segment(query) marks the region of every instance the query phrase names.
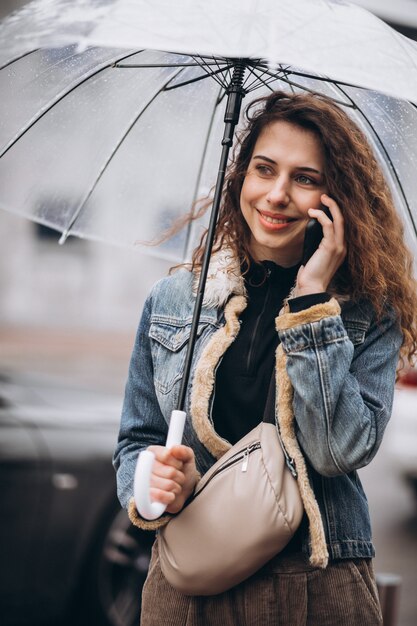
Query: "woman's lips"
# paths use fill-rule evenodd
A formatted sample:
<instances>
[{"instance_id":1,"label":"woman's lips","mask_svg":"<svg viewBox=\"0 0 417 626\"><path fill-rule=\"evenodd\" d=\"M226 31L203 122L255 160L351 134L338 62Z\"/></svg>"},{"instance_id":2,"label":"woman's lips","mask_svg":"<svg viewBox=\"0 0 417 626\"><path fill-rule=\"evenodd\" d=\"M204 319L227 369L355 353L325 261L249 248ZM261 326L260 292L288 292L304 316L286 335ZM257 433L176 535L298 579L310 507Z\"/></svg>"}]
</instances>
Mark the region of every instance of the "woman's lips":
<instances>
[{"instance_id":1,"label":"woman's lips","mask_svg":"<svg viewBox=\"0 0 417 626\"><path fill-rule=\"evenodd\" d=\"M264 212L257 210L259 217L260 222L265 229L272 231L276 231L284 229L290 226L297 219L283 215L279 214L275 214Z\"/></svg>"}]
</instances>

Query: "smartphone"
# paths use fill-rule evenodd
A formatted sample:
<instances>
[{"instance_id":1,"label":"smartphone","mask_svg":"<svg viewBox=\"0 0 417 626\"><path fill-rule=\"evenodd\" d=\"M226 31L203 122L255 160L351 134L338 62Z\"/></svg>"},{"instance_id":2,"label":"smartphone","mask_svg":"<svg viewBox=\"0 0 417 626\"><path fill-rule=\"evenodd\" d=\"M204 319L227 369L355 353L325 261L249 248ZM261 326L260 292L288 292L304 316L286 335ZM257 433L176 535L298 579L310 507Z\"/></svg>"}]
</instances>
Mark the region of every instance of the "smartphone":
<instances>
[{"instance_id":1,"label":"smartphone","mask_svg":"<svg viewBox=\"0 0 417 626\"><path fill-rule=\"evenodd\" d=\"M317 249L323 237L323 232L321 224L315 218L310 219L306 227L304 241L302 260L302 265L305 265ZM320 208L328 217L333 222L333 218L328 207L321 204Z\"/></svg>"}]
</instances>

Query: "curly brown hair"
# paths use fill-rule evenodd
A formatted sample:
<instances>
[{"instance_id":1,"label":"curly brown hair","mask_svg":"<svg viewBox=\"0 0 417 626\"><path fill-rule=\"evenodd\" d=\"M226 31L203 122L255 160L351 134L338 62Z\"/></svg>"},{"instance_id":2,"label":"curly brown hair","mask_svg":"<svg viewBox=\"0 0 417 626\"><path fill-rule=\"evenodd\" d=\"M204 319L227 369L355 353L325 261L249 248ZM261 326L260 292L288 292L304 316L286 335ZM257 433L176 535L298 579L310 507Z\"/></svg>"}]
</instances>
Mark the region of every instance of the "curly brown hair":
<instances>
[{"instance_id":1,"label":"curly brown hair","mask_svg":"<svg viewBox=\"0 0 417 626\"><path fill-rule=\"evenodd\" d=\"M403 333L402 357L410 361L417 352L417 284L412 275L413 257L404 242L403 226L394 205L390 190L366 137L350 117L329 98L316 94L295 94L279 91L253 101L245 110L246 126L237 138L237 144L225 180L225 185L213 250L228 246L240 261L250 265L250 231L240 211L240 195L243 182L256 142L263 130L276 121L285 121L314 132L323 145L325 156L325 178L328 194L337 201L344 217L347 257L334 278L332 289L339 294L345 294L355 301L365 298L372 304L379 318L382 314L385 305L388 301L397 313ZM205 238L204 234L192 257L192 269L199 266L203 255ZM188 219L199 217L209 203L205 206Z\"/></svg>"}]
</instances>

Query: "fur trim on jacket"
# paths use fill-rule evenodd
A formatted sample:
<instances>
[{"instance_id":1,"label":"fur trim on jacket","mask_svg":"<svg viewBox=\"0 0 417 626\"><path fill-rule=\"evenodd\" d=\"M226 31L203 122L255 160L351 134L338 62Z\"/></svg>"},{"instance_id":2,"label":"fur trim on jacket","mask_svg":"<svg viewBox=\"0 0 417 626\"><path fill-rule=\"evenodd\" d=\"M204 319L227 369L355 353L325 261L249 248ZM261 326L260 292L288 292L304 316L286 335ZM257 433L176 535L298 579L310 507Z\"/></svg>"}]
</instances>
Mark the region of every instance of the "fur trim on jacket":
<instances>
[{"instance_id":1,"label":"fur trim on jacket","mask_svg":"<svg viewBox=\"0 0 417 626\"><path fill-rule=\"evenodd\" d=\"M203 307L210 308L217 308L224 307L226 303L232 295L246 296L246 290L244 281L238 260L234 257L232 252L228 248L220 250L212 255L209 267L205 289L203 303ZM197 292L198 284L200 276L200 272L196 272L194 281L193 290L195 295Z\"/></svg>"}]
</instances>

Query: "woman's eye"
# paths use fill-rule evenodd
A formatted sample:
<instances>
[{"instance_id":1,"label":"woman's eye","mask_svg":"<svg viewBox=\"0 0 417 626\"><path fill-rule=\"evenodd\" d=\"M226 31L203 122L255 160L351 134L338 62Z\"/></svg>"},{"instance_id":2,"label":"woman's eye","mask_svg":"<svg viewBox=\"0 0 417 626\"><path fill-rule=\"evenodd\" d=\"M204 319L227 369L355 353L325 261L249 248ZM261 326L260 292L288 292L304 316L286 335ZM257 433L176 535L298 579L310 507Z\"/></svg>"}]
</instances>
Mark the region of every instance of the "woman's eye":
<instances>
[{"instance_id":1,"label":"woman's eye","mask_svg":"<svg viewBox=\"0 0 417 626\"><path fill-rule=\"evenodd\" d=\"M309 185L310 184L312 185L316 183L316 181L308 176L304 175L298 175L296 178L297 182L302 183L300 184L305 184Z\"/></svg>"},{"instance_id":2,"label":"woman's eye","mask_svg":"<svg viewBox=\"0 0 417 626\"><path fill-rule=\"evenodd\" d=\"M261 175L266 176L271 174L271 168L265 165L258 164L256 167L256 171Z\"/></svg>"}]
</instances>

